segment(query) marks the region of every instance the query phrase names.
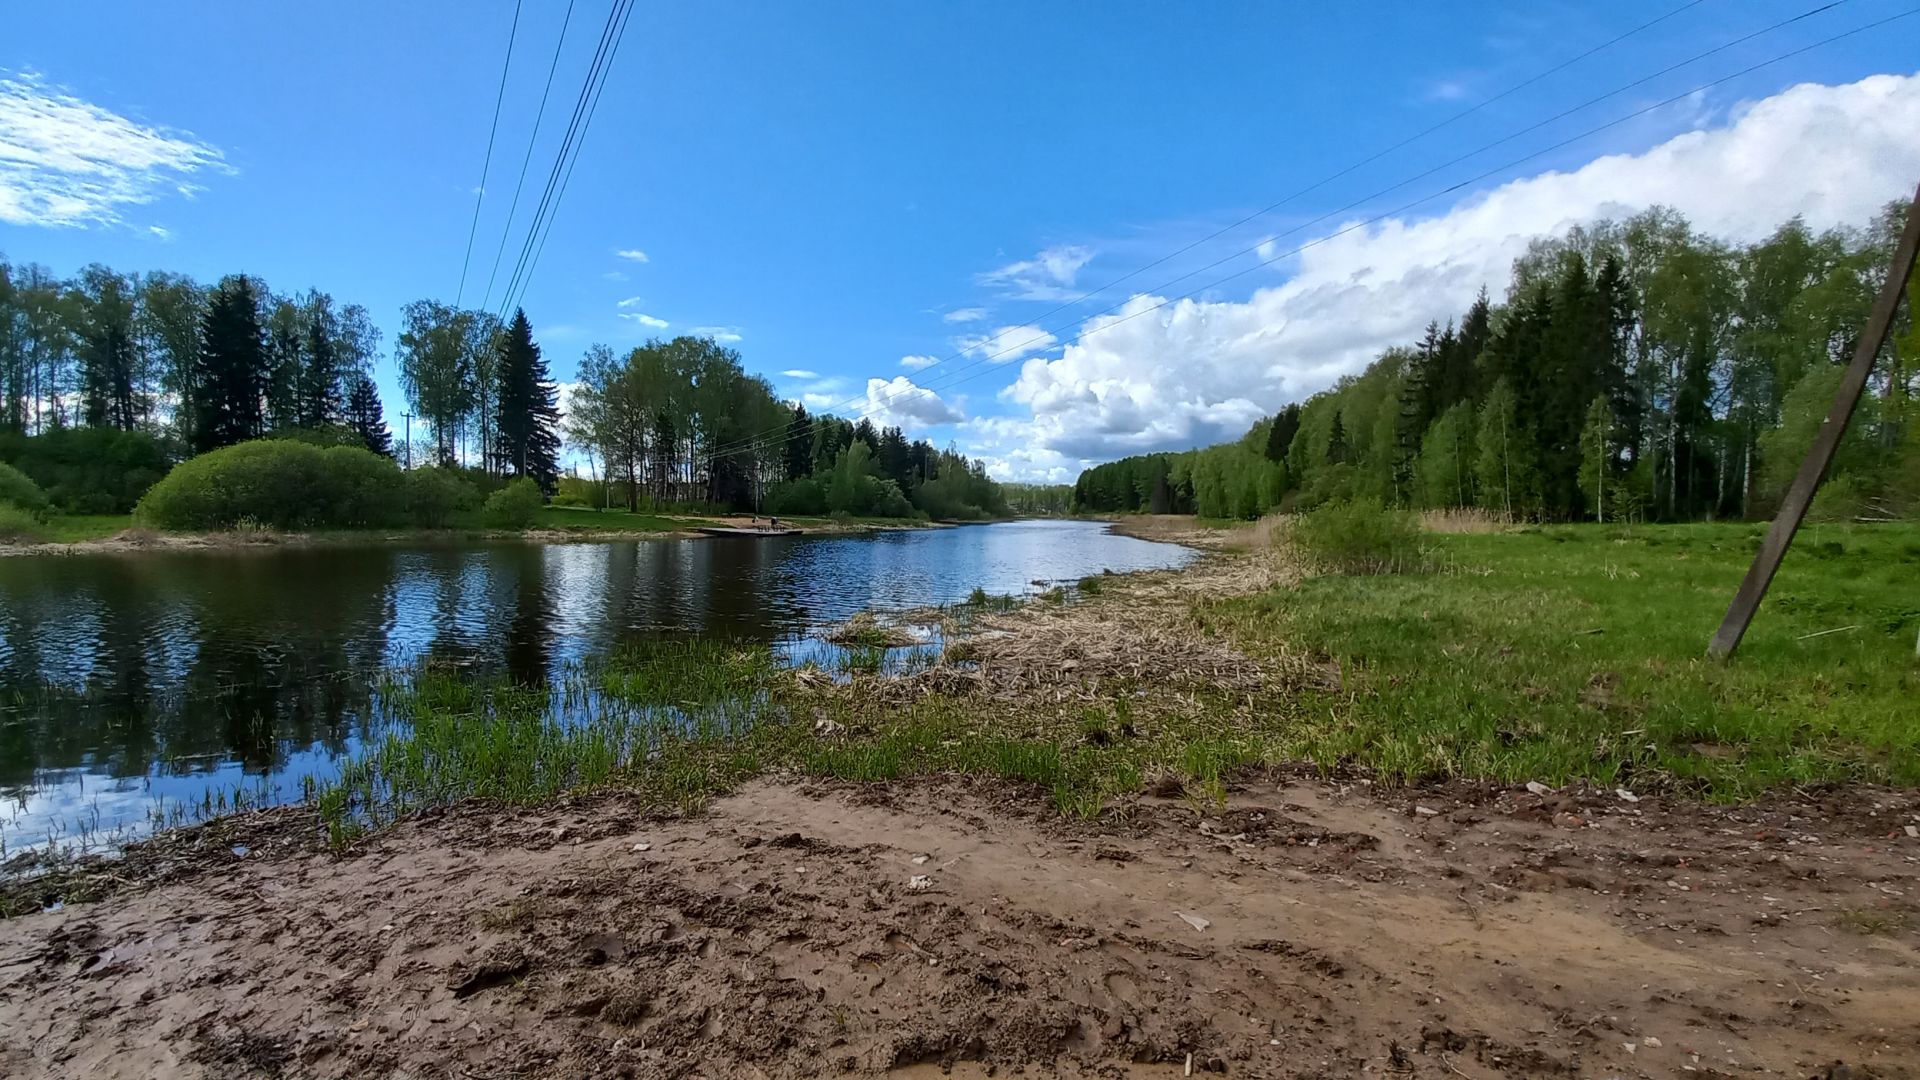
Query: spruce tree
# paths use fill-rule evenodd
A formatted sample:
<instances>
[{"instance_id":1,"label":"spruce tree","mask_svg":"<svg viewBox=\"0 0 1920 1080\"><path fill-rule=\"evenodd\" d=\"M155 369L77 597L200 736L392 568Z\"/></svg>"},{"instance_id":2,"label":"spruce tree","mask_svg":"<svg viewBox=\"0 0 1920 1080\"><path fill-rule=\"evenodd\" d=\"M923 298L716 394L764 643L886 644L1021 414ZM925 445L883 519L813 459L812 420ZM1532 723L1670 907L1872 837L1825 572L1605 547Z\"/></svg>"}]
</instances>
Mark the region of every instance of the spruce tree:
<instances>
[{"instance_id":1,"label":"spruce tree","mask_svg":"<svg viewBox=\"0 0 1920 1080\"><path fill-rule=\"evenodd\" d=\"M1265 455L1269 461L1284 462L1292 443L1300 428L1301 422L1301 407L1297 402L1286 406L1275 416L1269 431Z\"/></svg>"},{"instance_id":2,"label":"spruce tree","mask_svg":"<svg viewBox=\"0 0 1920 1080\"><path fill-rule=\"evenodd\" d=\"M203 320L200 353L196 367L197 409L192 441L196 452L205 452L256 437L262 432L262 403L267 381L266 350L258 311L258 295L251 280L239 274L225 278L213 292Z\"/></svg>"},{"instance_id":3,"label":"spruce tree","mask_svg":"<svg viewBox=\"0 0 1920 1080\"><path fill-rule=\"evenodd\" d=\"M301 428L316 429L334 422L340 415L338 363L330 326L331 314L324 306L316 305L309 318L306 330L306 342L299 382L297 422Z\"/></svg>"},{"instance_id":4,"label":"spruce tree","mask_svg":"<svg viewBox=\"0 0 1920 1080\"><path fill-rule=\"evenodd\" d=\"M389 458L393 456L391 437L384 420L381 400L372 379L363 372L354 372L348 377L349 389L346 406L347 421L355 430L368 450Z\"/></svg>"},{"instance_id":5,"label":"spruce tree","mask_svg":"<svg viewBox=\"0 0 1920 1080\"><path fill-rule=\"evenodd\" d=\"M808 475L812 468L813 442L813 423L803 404L796 402L786 435L786 441L783 448L786 479L790 481L800 479Z\"/></svg>"},{"instance_id":6,"label":"spruce tree","mask_svg":"<svg viewBox=\"0 0 1920 1080\"><path fill-rule=\"evenodd\" d=\"M498 359L497 419L494 452L496 466L504 473L532 478L550 495L557 485L558 420L555 389L539 347L532 340L530 324L522 310L516 310L514 320L504 333Z\"/></svg>"},{"instance_id":7,"label":"spruce tree","mask_svg":"<svg viewBox=\"0 0 1920 1080\"><path fill-rule=\"evenodd\" d=\"M1326 460L1328 464L1340 464L1350 460L1352 451L1341 412L1336 411L1333 418L1328 441Z\"/></svg>"}]
</instances>

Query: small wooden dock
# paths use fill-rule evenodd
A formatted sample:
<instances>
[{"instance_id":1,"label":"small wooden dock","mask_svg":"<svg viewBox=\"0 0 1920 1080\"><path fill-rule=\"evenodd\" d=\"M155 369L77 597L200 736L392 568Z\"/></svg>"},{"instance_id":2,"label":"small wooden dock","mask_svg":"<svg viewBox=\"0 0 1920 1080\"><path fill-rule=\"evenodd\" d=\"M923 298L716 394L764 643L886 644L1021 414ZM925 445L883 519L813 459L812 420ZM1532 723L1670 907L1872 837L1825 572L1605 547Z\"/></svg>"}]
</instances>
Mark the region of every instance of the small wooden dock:
<instances>
[{"instance_id":1,"label":"small wooden dock","mask_svg":"<svg viewBox=\"0 0 1920 1080\"><path fill-rule=\"evenodd\" d=\"M764 528L729 526L708 526L697 528L700 533L716 536L741 537L770 537L800 535L802 530L794 527Z\"/></svg>"}]
</instances>

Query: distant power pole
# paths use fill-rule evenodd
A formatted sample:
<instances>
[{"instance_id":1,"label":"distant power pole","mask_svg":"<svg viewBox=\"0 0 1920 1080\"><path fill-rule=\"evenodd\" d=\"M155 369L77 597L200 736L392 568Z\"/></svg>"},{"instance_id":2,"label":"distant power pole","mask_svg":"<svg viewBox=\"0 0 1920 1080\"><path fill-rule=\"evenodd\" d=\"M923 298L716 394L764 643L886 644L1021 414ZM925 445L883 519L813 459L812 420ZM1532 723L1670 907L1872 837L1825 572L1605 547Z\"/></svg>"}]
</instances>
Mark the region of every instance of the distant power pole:
<instances>
[{"instance_id":1,"label":"distant power pole","mask_svg":"<svg viewBox=\"0 0 1920 1080\"><path fill-rule=\"evenodd\" d=\"M405 421L405 436L404 440L405 462L404 468L411 470L411 420L414 414L408 413L402 413Z\"/></svg>"},{"instance_id":2,"label":"distant power pole","mask_svg":"<svg viewBox=\"0 0 1920 1080\"><path fill-rule=\"evenodd\" d=\"M1887 338L1920 249L1920 189L1917 189L1880 293L1874 305L1832 407L1792 483L1754 561L1709 646L1709 656L1721 659L1730 657L1739 646L1837 450L1870 375L1872 365Z\"/></svg>"}]
</instances>

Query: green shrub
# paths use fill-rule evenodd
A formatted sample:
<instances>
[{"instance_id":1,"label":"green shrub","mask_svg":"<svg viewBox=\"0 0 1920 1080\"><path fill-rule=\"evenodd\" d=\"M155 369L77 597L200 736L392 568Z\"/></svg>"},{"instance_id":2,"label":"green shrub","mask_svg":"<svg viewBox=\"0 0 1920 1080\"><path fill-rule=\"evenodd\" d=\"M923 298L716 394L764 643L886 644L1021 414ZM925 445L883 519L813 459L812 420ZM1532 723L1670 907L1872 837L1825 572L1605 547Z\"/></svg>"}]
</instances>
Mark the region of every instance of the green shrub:
<instances>
[{"instance_id":1,"label":"green shrub","mask_svg":"<svg viewBox=\"0 0 1920 1080\"><path fill-rule=\"evenodd\" d=\"M824 488L819 481L810 476L775 484L766 495L765 508L770 514L790 516L820 516L828 512Z\"/></svg>"},{"instance_id":2,"label":"green shrub","mask_svg":"<svg viewBox=\"0 0 1920 1080\"><path fill-rule=\"evenodd\" d=\"M40 519L25 510L5 502L0 502L0 541L28 541L38 539Z\"/></svg>"},{"instance_id":3,"label":"green shrub","mask_svg":"<svg viewBox=\"0 0 1920 1080\"><path fill-rule=\"evenodd\" d=\"M1295 548L1315 569L1325 572L1351 574L1379 574L1418 570L1424 563L1422 533L1412 513L1390 508L1371 498L1328 504L1296 520L1286 535Z\"/></svg>"},{"instance_id":4,"label":"green shrub","mask_svg":"<svg viewBox=\"0 0 1920 1080\"><path fill-rule=\"evenodd\" d=\"M36 520L43 520L51 505L48 497L34 481L17 469L0 462L0 504L5 504Z\"/></svg>"},{"instance_id":5,"label":"green shrub","mask_svg":"<svg viewBox=\"0 0 1920 1080\"><path fill-rule=\"evenodd\" d=\"M439 467L424 467L406 473L405 501L408 514L414 524L428 528L439 528L448 525L456 513L473 509L479 504L480 497L476 488L456 470Z\"/></svg>"},{"instance_id":6,"label":"green shrub","mask_svg":"<svg viewBox=\"0 0 1920 1080\"><path fill-rule=\"evenodd\" d=\"M129 512L148 489L169 471L175 459L174 445L144 432L97 427L61 428L30 437L21 433L0 433L0 462L10 463L34 481L59 511L76 514L112 514Z\"/></svg>"},{"instance_id":7,"label":"green shrub","mask_svg":"<svg viewBox=\"0 0 1920 1080\"><path fill-rule=\"evenodd\" d=\"M528 477L518 477L508 482L505 486L488 497L485 503L485 514L490 522L501 527L523 529L532 523L545 503L544 497L537 483Z\"/></svg>"},{"instance_id":8,"label":"green shrub","mask_svg":"<svg viewBox=\"0 0 1920 1080\"><path fill-rule=\"evenodd\" d=\"M304 442L259 440L211 451L182 463L149 490L136 507L136 516L145 524L168 529L231 529L244 522L256 527L291 529L391 525L401 517L401 473L391 461L363 449L339 446L323 449Z\"/></svg>"}]
</instances>

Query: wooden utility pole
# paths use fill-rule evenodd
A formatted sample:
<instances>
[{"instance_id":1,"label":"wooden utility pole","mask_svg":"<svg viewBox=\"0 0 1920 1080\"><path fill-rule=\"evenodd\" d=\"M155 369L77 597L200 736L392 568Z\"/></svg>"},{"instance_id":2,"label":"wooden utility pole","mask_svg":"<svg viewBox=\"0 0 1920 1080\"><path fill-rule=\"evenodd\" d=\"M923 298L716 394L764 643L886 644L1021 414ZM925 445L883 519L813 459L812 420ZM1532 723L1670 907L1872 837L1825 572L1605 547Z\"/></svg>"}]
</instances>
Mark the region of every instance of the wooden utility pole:
<instances>
[{"instance_id":1,"label":"wooden utility pole","mask_svg":"<svg viewBox=\"0 0 1920 1080\"><path fill-rule=\"evenodd\" d=\"M1837 450L1868 379L1875 359L1887 340L1920 247L1920 189L1917 189L1882 289L1874 305L1833 404L1786 495L1782 505L1708 649L1710 657L1729 658L1739 646Z\"/></svg>"}]
</instances>

